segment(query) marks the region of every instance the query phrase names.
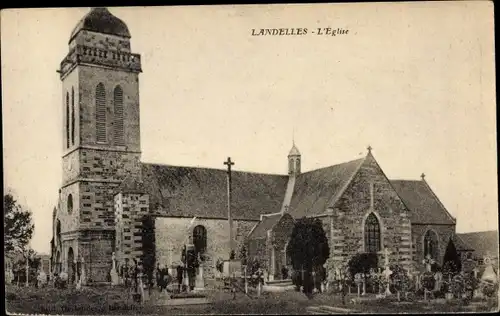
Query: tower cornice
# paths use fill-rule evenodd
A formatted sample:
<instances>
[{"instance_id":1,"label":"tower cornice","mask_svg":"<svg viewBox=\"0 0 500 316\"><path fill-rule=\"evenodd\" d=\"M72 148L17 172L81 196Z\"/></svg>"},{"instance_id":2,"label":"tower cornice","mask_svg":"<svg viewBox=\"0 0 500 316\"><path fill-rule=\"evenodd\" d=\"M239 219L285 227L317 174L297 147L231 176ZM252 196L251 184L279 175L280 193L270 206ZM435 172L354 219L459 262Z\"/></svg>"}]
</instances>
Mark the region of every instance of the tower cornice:
<instances>
[{"instance_id":1,"label":"tower cornice","mask_svg":"<svg viewBox=\"0 0 500 316\"><path fill-rule=\"evenodd\" d=\"M77 65L85 65L101 67L108 67L112 69L117 69L132 72L141 73L142 71L140 54L136 54L123 51L110 50L83 45L77 45L72 48L60 64L59 72L61 81L65 78L67 74L71 72Z\"/></svg>"}]
</instances>

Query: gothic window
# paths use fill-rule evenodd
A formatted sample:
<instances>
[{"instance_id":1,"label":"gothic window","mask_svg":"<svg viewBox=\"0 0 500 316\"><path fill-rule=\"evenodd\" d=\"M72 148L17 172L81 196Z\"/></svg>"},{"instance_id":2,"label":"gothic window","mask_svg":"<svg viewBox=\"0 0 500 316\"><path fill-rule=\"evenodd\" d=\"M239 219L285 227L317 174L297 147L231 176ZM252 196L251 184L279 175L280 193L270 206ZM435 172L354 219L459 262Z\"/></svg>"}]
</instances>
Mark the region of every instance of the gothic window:
<instances>
[{"instance_id":1,"label":"gothic window","mask_svg":"<svg viewBox=\"0 0 500 316\"><path fill-rule=\"evenodd\" d=\"M438 258L438 239L437 235L434 231L430 230L428 230L425 235L424 238L424 257L427 257L428 253L430 255L432 259L437 260Z\"/></svg>"},{"instance_id":2,"label":"gothic window","mask_svg":"<svg viewBox=\"0 0 500 316\"><path fill-rule=\"evenodd\" d=\"M114 141L116 145L124 145L124 121L123 98L123 91L121 87L117 86L114 90L114 129Z\"/></svg>"},{"instance_id":3,"label":"gothic window","mask_svg":"<svg viewBox=\"0 0 500 316\"><path fill-rule=\"evenodd\" d=\"M74 145L75 139L75 101L74 97L75 97L74 89L72 86L71 99L71 145Z\"/></svg>"},{"instance_id":4,"label":"gothic window","mask_svg":"<svg viewBox=\"0 0 500 316\"><path fill-rule=\"evenodd\" d=\"M67 91L66 96L66 117L65 115L66 121L66 145L68 149L70 145L70 121L69 102L69 94Z\"/></svg>"},{"instance_id":5,"label":"gothic window","mask_svg":"<svg viewBox=\"0 0 500 316\"><path fill-rule=\"evenodd\" d=\"M73 210L73 199L71 194L68 195L67 205L67 209L69 214L71 214Z\"/></svg>"},{"instance_id":6,"label":"gothic window","mask_svg":"<svg viewBox=\"0 0 500 316\"><path fill-rule=\"evenodd\" d=\"M201 225L197 225L193 230L193 242L196 253L200 253L202 254L206 251L207 245L207 235L206 228Z\"/></svg>"},{"instance_id":7,"label":"gothic window","mask_svg":"<svg viewBox=\"0 0 500 316\"><path fill-rule=\"evenodd\" d=\"M106 142L106 99L104 86L102 83L98 83L96 90L96 136L97 142Z\"/></svg>"},{"instance_id":8,"label":"gothic window","mask_svg":"<svg viewBox=\"0 0 500 316\"><path fill-rule=\"evenodd\" d=\"M57 220L56 228L56 232L57 244L60 245L61 243L61 224L60 220Z\"/></svg>"},{"instance_id":9,"label":"gothic window","mask_svg":"<svg viewBox=\"0 0 500 316\"><path fill-rule=\"evenodd\" d=\"M294 163L293 159L289 159L289 173L292 173L294 170Z\"/></svg>"},{"instance_id":10,"label":"gothic window","mask_svg":"<svg viewBox=\"0 0 500 316\"><path fill-rule=\"evenodd\" d=\"M297 158L296 161L296 166L295 170L297 171L300 170L300 163L301 163L299 158Z\"/></svg>"},{"instance_id":11,"label":"gothic window","mask_svg":"<svg viewBox=\"0 0 500 316\"><path fill-rule=\"evenodd\" d=\"M371 212L370 215L366 218L364 230L365 252L369 252L371 253L380 251L381 247L380 224L376 216Z\"/></svg>"}]
</instances>

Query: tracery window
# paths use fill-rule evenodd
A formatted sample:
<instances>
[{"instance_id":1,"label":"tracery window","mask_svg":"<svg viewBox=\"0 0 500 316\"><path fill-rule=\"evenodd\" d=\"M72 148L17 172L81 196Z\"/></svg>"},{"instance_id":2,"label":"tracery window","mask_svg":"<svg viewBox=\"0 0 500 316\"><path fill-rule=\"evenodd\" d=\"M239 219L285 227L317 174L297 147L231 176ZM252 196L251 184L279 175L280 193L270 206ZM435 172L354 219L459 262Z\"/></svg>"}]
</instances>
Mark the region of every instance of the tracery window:
<instances>
[{"instance_id":1,"label":"tracery window","mask_svg":"<svg viewBox=\"0 0 500 316\"><path fill-rule=\"evenodd\" d=\"M424 257L427 257L428 253L430 255L432 259L437 260L438 258L438 241L437 234L433 231L432 230L428 230L425 235L424 238Z\"/></svg>"},{"instance_id":2,"label":"tracery window","mask_svg":"<svg viewBox=\"0 0 500 316\"><path fill-rule=\"evenodd\" d=\"M206 250L207 246L207 232L205 227L201 225L199 225L193 228L193 242L196 254L197 253L203 254Z\"/></svg>"},{"instance_id":3,"label":"tracery window","mask_svg":"<svg viewBox=\"0 0 500 316\"><path fill-rule=\"evenodd\" d=\"M65 115L66 121L66 145L68 149L70 145L70 120L69 101L69 94L67 91L66 96L66 117Z\"/></svg>"},{"instance_id":4,"label":"tracery window","mask_svg":"<svg viewBox=\"0 0 500 316\"><path fill-rule=\"evenodd\" d=\"M71 99L71 145L74 145L75 141L75 96L74 89L72 86Z\"/></svg>"},{"instance_id":5,"label":"tracery window","mask_svg":"<svg viewBox=\"0 0 500 316\"><path fill-rule=\"evenodd\" d=\"M368 217L366 218L364 230L365 252L371 253L376 252L380 252L381 248L380 223L374 213L370 213Z\"/></svg>"}]
</instances>

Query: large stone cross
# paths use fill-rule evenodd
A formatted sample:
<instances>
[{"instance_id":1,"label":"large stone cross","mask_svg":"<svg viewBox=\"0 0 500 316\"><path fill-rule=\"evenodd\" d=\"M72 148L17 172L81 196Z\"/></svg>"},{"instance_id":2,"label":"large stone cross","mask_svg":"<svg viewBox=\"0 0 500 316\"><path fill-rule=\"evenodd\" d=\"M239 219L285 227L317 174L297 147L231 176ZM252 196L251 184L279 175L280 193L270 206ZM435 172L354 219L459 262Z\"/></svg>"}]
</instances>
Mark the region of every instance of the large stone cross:
<instances>
[{"instance_id":1,"label":"large stone cross","mask_svg":"<svg viewBox=\"0 0 500 316\"><path fill-rule=\"evenodd\" d=\"M226 162L225 160L224 165L227 165L228 170L227 171L227 201L229 232L229 239L230 252L231 254L234 250L233 229L232 215L231 210L231 195L232 191L231 186L231 166L235 164L236 163L232 162L230 157L228 157Z\"/></svg>"},{"instance_id":2,"label":"large stone cross","mask_svg":"<svg viewBox=\"0 0 500 316\"><path fill-rule=\"evenodd\" d=\"M431 272L431 266L434 262L434 261L430 255L431 254L427 254L426 258L423 261L423 262L426 266L426 270L427 272Z\"/></svg>"},{"instance_id":3,"label":"large stone cross","mask_svg":"<svg viewBox=\"0 0 500 316\"><path fill-rule=\"evenodd\" d=\"M385 266L387 266L388 268L389 264L389 256L390 252L388 248L386 248L388 247L384 248L385 262Z\"/></svg>"}]
</instances>

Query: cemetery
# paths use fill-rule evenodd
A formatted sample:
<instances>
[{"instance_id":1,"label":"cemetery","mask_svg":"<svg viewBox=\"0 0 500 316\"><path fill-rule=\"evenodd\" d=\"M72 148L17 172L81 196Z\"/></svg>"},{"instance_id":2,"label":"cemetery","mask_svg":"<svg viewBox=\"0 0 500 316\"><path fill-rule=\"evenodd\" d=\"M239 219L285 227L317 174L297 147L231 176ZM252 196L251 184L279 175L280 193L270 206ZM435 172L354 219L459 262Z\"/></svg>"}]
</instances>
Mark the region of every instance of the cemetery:
<instances>
[{"instance_id":1,"label":"cemetery","mask_svg":"<svg viewBox=\"0 0 500 316\"><path fill-rule=\"evenodd\" d=\"M480 269L472 263L464 263L460 271L449 262L441 269L429 256L421 263L425 270L406 271L397 265L389 265L387 248L380 254L384 259L381 263L382 268L369 267L378 263L365 253L354 255L346 266L334 269L333 273L322 276L315 271L292 271L291 279L272 281L257 260L240 260L231 255L232 259L218 262L216 282L212 285L206 285L192 270L198 268L192 252L186 247L185 266L181 269L182 279L175 275L171 269L158 265L153 278L145 274L143 264L139 261L130 266L118 269L114 263L110 272L111 283L99 286L86 284L84 262L78 263L75 276L71 278L64 272L48 278L42 270L33 278L24 284L17 284L12 278L12 273L7 273L6 286L7 309L12 312L55 313L61 314L90 312L107 313L159 314L168 311L187 313L232 313L244 310L251 314L263 308L262 313L301 313L316 314L380 312L490 312L498 309L498 269L492 265L490 258L484 258L484 266Z\"/></svg>"}]
</instances>

